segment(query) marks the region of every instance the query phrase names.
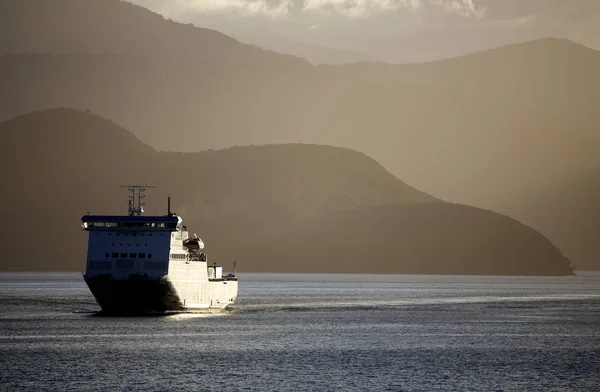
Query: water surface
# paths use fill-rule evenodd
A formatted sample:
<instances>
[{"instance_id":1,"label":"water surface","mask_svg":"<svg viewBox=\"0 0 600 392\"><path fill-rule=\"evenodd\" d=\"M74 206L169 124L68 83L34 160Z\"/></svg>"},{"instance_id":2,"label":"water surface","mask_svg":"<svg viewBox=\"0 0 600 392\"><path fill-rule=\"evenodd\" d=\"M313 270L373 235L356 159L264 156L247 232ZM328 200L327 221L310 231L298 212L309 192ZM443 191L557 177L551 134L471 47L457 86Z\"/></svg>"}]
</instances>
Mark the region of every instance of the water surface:
<instances>
[{"instance_id":1,"label":"water surface","mask_svg":"<svg viewBox=\"0 0 600 392\"><path fill-rule=\"evenodd\" d=\"M0 390L35 390L261 390L514 391L600 391L600 273L585 273L568 277L515 277L386 275L240 274L240 292L237 304L228 312L217 314L178 313L165 316L121 318L98 316L98 307L79 274L42 274L0 273Z\"/></svg>"}]
</instances>

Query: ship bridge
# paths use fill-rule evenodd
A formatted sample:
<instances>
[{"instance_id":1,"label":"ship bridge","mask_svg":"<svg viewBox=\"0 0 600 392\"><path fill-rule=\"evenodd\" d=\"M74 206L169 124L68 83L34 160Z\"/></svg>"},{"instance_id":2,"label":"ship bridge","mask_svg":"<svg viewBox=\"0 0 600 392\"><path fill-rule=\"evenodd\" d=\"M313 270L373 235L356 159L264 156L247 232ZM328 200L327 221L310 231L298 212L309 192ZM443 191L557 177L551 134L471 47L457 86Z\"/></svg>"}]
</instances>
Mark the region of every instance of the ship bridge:
<instances>
[{"instance_id":1,"label":"ship bridge","mask_svg":"<svg viewBox=\"0 0 600 392\"><path fill-rule=\"evenodd\" d=\"M83 223L81 228L88 231L92 230L139 229L146 230L159 229L172 231L179 230L182 224L182 219L178 216L174 215L160 216L119 216L97 215L84 215L81 219Z\"/></svg>"},{"instance_id":2,"label":"ship bridge","mask_svg":"<svg viewBox=\"0 0 600 392\"><path fill-rule=\"evenodd\" d=\"M81 219L83 223L82 229L90 231L109 229L109 230L136 229L140 230L167 229L171 231L179 230L182 225L182 219L170 210L170 196L168 199L168 211L166 216L145 216L143 208L146 188L154 188L153 186L141 185L122 186L132 192L128 200L128 215L124 216L112 215L84 215Z\"/></svg>"}]
</instances>

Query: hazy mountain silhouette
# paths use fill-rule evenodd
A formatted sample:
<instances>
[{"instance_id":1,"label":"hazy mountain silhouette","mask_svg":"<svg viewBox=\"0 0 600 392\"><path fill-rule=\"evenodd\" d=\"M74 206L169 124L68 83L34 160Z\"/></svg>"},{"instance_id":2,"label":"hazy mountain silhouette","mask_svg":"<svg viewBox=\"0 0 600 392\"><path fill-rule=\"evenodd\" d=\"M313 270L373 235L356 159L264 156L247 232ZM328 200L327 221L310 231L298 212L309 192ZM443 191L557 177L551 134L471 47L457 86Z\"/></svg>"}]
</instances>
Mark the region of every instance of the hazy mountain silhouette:
<instances>
[{"instance_id":1,"label":"hazy mountain silhouette","mask_svg":"<svg viewBox=\"0 0 600 392\"><path fill-rule=\"evenodd\" d=\"M281 260L278 271L289 272L321 272L336 273L341 267L353 271L377 273L406 273L530 275L553 275L557 273L567 273L566 264L558 261L556 248L545 238L531 228L509 218L486 210L450 203L369 207L354 210L330 212L314 218L309 224L283 233L272 241L263 241L253 248L247 258L257 270L266 272L273 269L272 260Z\"/></svg>"},{"instance_id":2,"label":"hazy mountain silhouette","mask_svg":"<svg viewBox=\"0 0 600 392\"><path fill-rule=\"evenodd\" d=\"M513 217L547 234L581 268L600 268L600 255L595 239L590 239L588 217L600 217L600 206L588 196L600 164L600 137L597 104L600 100L600 52L560 39L541 39L426 64L389 65L365 63L342 66L310 66L306 61L244 45L220 33L171 22L140 7L116 1L60 0L53 2L9 1L0 3L0 53L33 52L0 56L1 85L0 120L47 107L65 106L89 110L112 119L158 150L194 151L238 145L300 142L341 146L363 151L407 183L444 199L490 209ZM570 232L566 236L564 219L552 219L552 211L576 211L569 222ZM546 206L546 215L529 208L533 206ZM37 27L58 25L57 29Z\"/></svg>"},{"instance_id":3,"label":"hazy mountain silhouette","mask_svg":"<svg viewBox=\"0 0 600 392\"><path fill-rule=\"evenodd\" d=\"M280 54L249 45L243 44L228 36L217 31L174 22L144 8L121 0L56 0L39 2L35 0L7 0L0 2L0 53L105 53L134 54L169 56L183 56L196 62L235 62L249 66L267 65L271 62L295 64L309 63L299 58Z\"/></svg>"},{"instance_id":4,"label":"hazy mountain silhouette","mask_svg":"<svg viewBox=\"0 0 600 392\"><path fill-rule=\"evenodd\" d=\"M550 238L560 239L561 243L568 244L563 248L568 249L570 258L578 261L576 265L578 269L585 270L600 269L598 258L600 254L600 242L597 237L600 230L600 169L587 169L582 167L579 171L560 176L554 184L527 195L518 203L514 203L519 207L518 216L522 222L542 228L542 233Z\"/></svg>"},{"instance_id":5,"label":"hazy mountain silhouette","mask_svg":"<svg viewBox=\"0 0 600 392\"><path fill-rule=\"evenodd\" d=\"M125 213L125 194L117 186L133 182L154 184L160 187L148 194L147 213L161 214L167 209L163 204L168 194L173 195L173 209L184 217L189 228L205 239L210 257L225 263L236 258L244 271L402 272L554 275L572 273L569 260L542 235L516 221L485 210L444 203L401 182L364 154L343 148L301 144L239 147L195 153L157 152L114 123L86 112L69 109L53 109L24 115L0 124L1 173L6 191L0 195L1 212L9 223L1 231L2 270L76 270L82 268L85 255L86 235L80 228L79 218L85 213Z\"/></svg>"},{"instance_id":6,"label":"hazy mountain silhouette","mask_svg":"<svg viewBox=\"0 0 600 392\"><path fill-rule=\"evenodd\" d=\"M285 62L283 54L292 55L287 60L303 64L301 60L293 57L303 58L314 64L341 64L364 61L377 61L375 56L296 42L273 36L244 34L242 41L255 46L241 44L232 38L215 30L200 28L171 21L142 7L119 0L56 0L41 2L34 0L6 0L0 6L0 40L0 53L111 53L176 55L203 58L207 61L231 61L254 64L265 64L273 58Z\"/></svg>"},{"instance_id":7,"label":"hazy mountain silhouette","mask_svg":"<svg viewBox=\"0 0 600 392\"><path fill-rule=\"evenodd\" d=\"M306 59L312 64L317 65L321 64L338 65L355 63L360 62L382 62L377 57L367 54L348 50L336 49L319 45L308 44L274 36L259 34L253 34L249 31L241 34L232 35L241 42L258 46L262 48L284 54L288 54Z\"/></svg>"}]
</instances>

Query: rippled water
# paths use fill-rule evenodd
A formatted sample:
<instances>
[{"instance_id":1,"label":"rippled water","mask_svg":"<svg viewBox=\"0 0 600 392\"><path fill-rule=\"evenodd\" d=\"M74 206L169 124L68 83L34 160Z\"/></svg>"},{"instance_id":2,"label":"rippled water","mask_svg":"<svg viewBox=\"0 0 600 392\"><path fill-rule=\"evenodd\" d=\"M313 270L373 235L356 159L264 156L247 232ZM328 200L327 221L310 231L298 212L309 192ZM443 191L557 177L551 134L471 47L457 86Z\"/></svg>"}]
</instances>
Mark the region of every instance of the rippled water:
<instances>
[{"instance_id":1,"label":"rippled water","mask_svg":"<svg viewBox=\"0 0 600 392\"><path fill-rule=\"evenodd\" d=\"M187 313L148 317L118 318L98 316L98 307L79 274L0 274L0 390L37 390L278 390L505 391L600 391L600 274L589 273L571 277L549 278L455 276L241 274L239 300L230 312L212 315Z\"/></svg>"}]
</instances>

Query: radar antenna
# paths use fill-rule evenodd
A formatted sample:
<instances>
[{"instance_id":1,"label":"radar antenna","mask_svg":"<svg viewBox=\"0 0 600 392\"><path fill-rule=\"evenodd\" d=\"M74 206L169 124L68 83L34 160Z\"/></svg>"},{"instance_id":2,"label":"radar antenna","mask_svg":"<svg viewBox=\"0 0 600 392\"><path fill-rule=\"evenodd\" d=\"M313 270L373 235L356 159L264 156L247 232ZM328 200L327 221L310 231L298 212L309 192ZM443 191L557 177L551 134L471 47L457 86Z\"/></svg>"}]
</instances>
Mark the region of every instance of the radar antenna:
<instances>
[{"instance_id":1,"label":"radar antenna","mask_svg":"<svg viewBox=\"0 0 600 392\"><path fill-rule=\"evenodd\" d=\"M144 200L145 198L144 192L149 188L156 188L155 186L141 185L128 185L124 186L121 186L121 188L127 188L131 193L128 198L128 212L129 216L142 216L143 212L144 212L143 207L145 204Z\"/></svg>"}]
</instances>

